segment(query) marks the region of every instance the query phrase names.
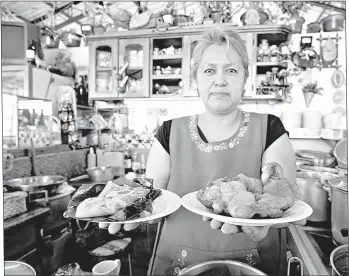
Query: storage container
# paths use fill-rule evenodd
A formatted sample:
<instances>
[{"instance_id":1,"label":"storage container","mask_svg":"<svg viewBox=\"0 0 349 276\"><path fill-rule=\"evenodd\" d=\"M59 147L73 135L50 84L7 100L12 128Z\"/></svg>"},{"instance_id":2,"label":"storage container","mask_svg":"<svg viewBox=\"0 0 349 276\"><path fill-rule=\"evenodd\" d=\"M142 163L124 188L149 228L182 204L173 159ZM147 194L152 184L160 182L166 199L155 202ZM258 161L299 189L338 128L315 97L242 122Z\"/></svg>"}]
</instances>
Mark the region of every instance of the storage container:
<instances>
[{"instance_id":1,"label":"storage container","mask_svg":"<svg viewBox=\"0 0 349 276\"><path fill-rule=\"evenodd\" d=\"M4 193L4 220L23 213L27 211L26 202L27 192L17 191L16 192L8 193Z\"/></svg>"}]
</instances>

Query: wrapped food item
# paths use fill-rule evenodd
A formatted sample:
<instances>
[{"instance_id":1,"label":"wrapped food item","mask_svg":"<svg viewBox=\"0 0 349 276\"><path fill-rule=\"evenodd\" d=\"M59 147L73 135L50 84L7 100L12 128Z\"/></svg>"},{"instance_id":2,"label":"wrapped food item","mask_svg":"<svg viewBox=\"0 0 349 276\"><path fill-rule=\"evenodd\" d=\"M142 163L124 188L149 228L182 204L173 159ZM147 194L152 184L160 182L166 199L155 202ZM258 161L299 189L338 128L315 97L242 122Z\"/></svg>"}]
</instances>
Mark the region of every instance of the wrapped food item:
<instances>
[{"instance_id":1,"label":"wrapped food item","mask_svg":"<svg viewBox=\"0 0 349 276\"><path fill-rule=\"evenodd\" d=\"M68 217L89 219L93 218L94 221L123 221L140 217L152 212L152 202L161 194L161 190L153 188L153 180L145 178L143 179L134 179L130 181L123 178L119 178L113 181L110 181L106 184L82 185L74 195L68 206L68 210L64 213L64 217L68 218Z\"/></svg>"}]
</instances>

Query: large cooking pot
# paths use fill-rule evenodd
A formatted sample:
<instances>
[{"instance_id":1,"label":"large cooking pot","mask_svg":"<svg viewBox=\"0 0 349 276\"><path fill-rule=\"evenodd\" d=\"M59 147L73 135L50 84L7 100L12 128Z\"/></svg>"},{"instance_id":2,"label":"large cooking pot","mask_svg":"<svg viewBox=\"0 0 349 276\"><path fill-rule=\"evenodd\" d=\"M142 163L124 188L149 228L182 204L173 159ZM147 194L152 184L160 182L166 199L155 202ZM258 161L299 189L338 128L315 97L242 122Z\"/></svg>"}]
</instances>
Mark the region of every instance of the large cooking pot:
<instances>
[{"instance_id":1,"label":"large cooking pot","mask_svg":"<svg viewBox=\"0 0 349 276\"><path fill-rule=\"evenodd\" d=\"M331 167L335 166L336 158L329 153L320 151L308 150L300 150L296 152L296 158L299 159L307 160L312 162L314 166L325 167Z\"/></svg>"},{"instance_id":2,"label":"large cooking pot","mask_svg":"<svg viewBox=\"0 0 349 276\"><path fill-rule=\"evenodd\" d=\"M341 177L339 175L326 172L300 171L296 173L296 182L298 186L298 195L299 199L305 202L310 205L313 209L313 214L307 219L314 222L323 222L329 220L329 208L328 193L323 187L323 186L327 180Z\"/></svg>"},{"instance_id":3,"label":"large cooking pot","mask_svg":"<svg viewBox=\"0 0 349 276\"><path fill-rule=\"evenodd\" d=\"M52 175L50 176L38 176L19 178L8 180L4 182L4 185L10 186L15 190L22 191L30 193L28 194L39 192L46 190L49 197L56 195L59 187L67 180L66 177L58 175Z\"/></svg>"},{"instance_id":4,"label":"large cooking pot","mask_svg":"<svg viewBox=\"0 0 349 276\"><path fill-rule=\"evenodd\" d=\"M196 264L187 267L183 269L179 272L178 276L187 275L195 276L205 272L209 273L210 270L215 269L221 268L226 268L230 271L231 275L264 275L264 276L268 275L252 267L247 264L241 262L229 260L217 260L215 261L209 261Z\"/></svg>"},{"instance_id":5,"label":"large cooking pot","mask_svg":"<svg viewBox=\"0 0 349 276\"><path fill-rule=\"evenodd\" d=\"M330 261L332 268L332 276L345 276L349 275L349 257L348 244L337 247L335 250L333 250L330 256Z\"/></svg>"},{"instance_id":6,"label":"large cooking pot","mask_svg":"<svg viewBox=\"0 0 349 276\"><path fill-rule=\"evenodd\" d=\"M347 177L342 177L344 178L340 178L328 180L328 182L331 187L331 229L333 237L336 242L340 244L346 244L348 241L349 216L348 211L348 181Z\"/></svg>"}]
</instances>

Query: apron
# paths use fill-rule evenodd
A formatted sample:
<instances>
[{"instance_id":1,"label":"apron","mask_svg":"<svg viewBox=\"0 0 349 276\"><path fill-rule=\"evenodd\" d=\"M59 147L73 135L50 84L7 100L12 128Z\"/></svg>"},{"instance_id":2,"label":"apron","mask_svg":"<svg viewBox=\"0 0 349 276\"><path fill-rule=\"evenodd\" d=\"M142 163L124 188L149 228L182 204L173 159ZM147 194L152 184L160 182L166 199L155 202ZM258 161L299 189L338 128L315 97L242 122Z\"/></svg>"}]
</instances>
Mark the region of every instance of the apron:
<instances>
[{"instance_id":1,"label":"apron","mask_svg":"<svg viewBox=\"0 0 349 276\"><path fill-rule=\"evenodd\" d=\"M197 116L184 117L173 120L170 133L171 171L167 190L175 193L181 197L188 193L204 188L206 183L217 178L226 176L233 177L240 173L250 177L260 178L262 160L265 144L267 128L267 114L261 114L244 112L238 131L230 138L221 142L205 143L198 134L197 125ZM229 259L243 262L262 270L263 272L275 268L280 260L281 253L279 243L279 237L276 229L270 229L268 236L262 242L255 242L243 233L232 235L225 235L219 230L211 229L209 223L203 221L201 216L188 211L182 206L178 211L165 218L163 224L159 224L158 233L155 243L153 255L149 265L148 275L154 276L167 275L177 275L180 270L187 266L204 261ZM269 275L283 275L278 271L267 271Z\"/></svg>"}]
</instances>

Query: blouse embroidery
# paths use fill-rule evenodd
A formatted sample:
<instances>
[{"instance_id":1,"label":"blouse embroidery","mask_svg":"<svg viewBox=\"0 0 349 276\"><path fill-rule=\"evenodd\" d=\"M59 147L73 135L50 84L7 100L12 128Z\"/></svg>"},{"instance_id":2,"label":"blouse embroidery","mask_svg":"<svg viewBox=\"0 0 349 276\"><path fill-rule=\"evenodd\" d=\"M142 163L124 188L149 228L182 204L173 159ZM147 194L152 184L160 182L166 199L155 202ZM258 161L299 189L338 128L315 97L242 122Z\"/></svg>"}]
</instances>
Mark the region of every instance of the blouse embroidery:
<instances>
[{"instance_id":1,"label":"blouse embroidery","mask_svg":"<svg viewBox=\"0 0 349 276\"><path fill-rule=\"evenodd\" d=\"M213 151L222 151L226 150L230 148L231 149L238 145L241 140L247 131L251 118L250 113L248 112L243 111L243 115L244 117L242 125L237 134L238 135L233 135L233 136L230 140L217 143L205 143L201 140L197 130L197 116L195 115L191 116L189 122L189 127L191 139L199 150L206 153L210 153Z\"/></svg>"}]
</instances>

